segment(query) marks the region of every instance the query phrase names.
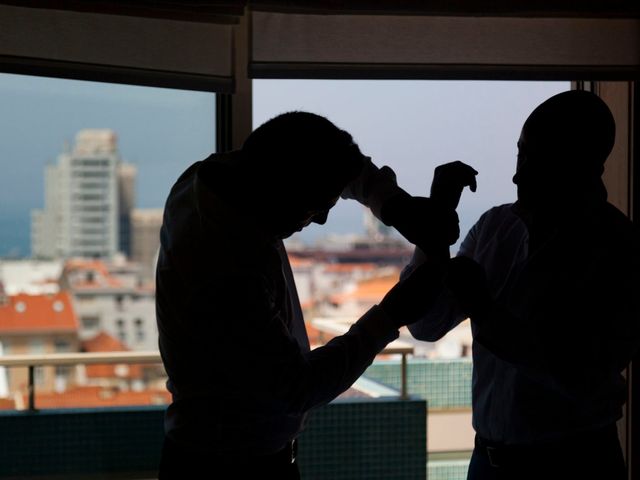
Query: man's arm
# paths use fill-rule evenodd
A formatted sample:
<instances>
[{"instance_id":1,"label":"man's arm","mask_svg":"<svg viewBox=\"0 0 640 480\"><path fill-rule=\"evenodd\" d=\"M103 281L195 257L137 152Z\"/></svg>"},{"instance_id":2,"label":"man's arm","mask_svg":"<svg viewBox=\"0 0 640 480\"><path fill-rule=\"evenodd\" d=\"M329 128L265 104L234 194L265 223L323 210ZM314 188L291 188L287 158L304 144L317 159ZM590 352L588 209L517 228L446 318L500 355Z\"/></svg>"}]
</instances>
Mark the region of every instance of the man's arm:
<instances>
[{"instance_id":1,"label":"man's arm","mask_svg":"<svg viewBox=\"0 0 640 480\"><path fill-rule=\"evenodd\" d=\"M433 342L438 340L469 316L463 310L450 288L445 284L432 308L427 311L418 321L407 326L412 335L415 339ZM486 216L484 214L467 234L461 245L458 255L463 255L472 257L475 251L478 236L483 227ZM411 261L401 273L401 278L411 273L416 268L431 260L419 247L416 247ZM447 263L446 270L450 267Z\"/></svg>"},{"instance_id":2,"label":"man's arm","mask_svg":"<svg viewBox=\"0 0 640 480\"><path fill-rule=\"evenodd\" d=\"M447 252L447 247L455 242L459 235L458 218L454 207L443 202L438 202L426 197L412 196L397 185L395 174L392 169L386 166L378 168L367 157L364 166L359 176L343 189L342 198L355 200L371 209L372 213L385 224L393 227L410 242L421 247L424 252ZM462 167L452 175L445 175L444 178L456 179L456 183L467 182L468 172L473 169L457 161ZM453 169L444 169L449 173ZM464 171L465 177L459 174Z\"/></svg>"},{"instance_id":3,"label":"man's arm","mask_svg":"<svg viewBox=\"0 0 640 480\"><path fill-rule=\"evenodd\" d=\"M640 286L637 248L632 248L623 254L612 250L603 256L571 258L571 253L560 254L554 270L535 280L517 294L524 303L515 312L503 303L494 301L489 294L478 266L466 261L467 266L459 269L453 286L454 296L471 317L474 325L474 340L498 357L534 380L545 379L545 385L566 393L588 391L621 371L628 363L639 346ZM569 274L572 282L566 282Z\"/></svg>"},{"instance_id":4,"label":"man's arm","mask_svg":"<svg viewBox=\"0 0 640 480\"><path fill-rule=\"evenodd\" d=\"M325 345L308 352L303 352L287 327L286 314L279 309L278 302L274 301L271 287L264 278L250 274L239 274L221 279L206 288L213 293L206 300L209 312L201 311L201 315L226 320L222 333L216 329L210 333L217 336L225 348L236 346L251 353L245 356L237 355L232 367L234 377L255 383L269 412L282 414L299 413L328 402L350 387L372 362L377 354L390 342L398 338L398 327L414 319L433 303L433 299L441 285L442 275L440 271L420 268L393 288L378 305L373 307L352 326L346 334L336 337ZM218 321L210 324L220 326Z\"/></svg>"}]
</instances>

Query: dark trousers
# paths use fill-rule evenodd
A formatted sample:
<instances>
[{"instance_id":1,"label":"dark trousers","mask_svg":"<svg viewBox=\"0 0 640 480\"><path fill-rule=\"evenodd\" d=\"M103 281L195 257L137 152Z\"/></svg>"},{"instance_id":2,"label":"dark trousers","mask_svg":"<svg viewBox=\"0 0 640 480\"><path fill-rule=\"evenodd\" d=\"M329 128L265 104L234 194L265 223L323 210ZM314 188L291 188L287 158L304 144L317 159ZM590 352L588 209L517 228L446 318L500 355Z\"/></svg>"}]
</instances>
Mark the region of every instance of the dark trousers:
<instances>
[{"instance_id":1,"label":"dark trousers","mask_svg":"<svg viewBox=\"0 0 640 480\"><path fill-rule=\"evenodd\" d=\"M254 456L232 455L197 452L187 449L165 437L163 446L158 478L160 480L220 480L224 479L237 480L252 480L262 478L280 480L300 480L299 470L295 458L295 444L288 446L276 454L265 456Z\"/></svg>"},{"instance_id":2,"label":"dark trousers","mask_svg":"<svg viewBox=\"0 0 640 480\"><path fill-rule=\"evenodd\" d=\"M565 480L569 479L592 480L623 480L627 478L626 469L615 425L594 432L583 433L573 438L546 444L523 446L504 446L493 443L476 436L476 442L468 472L467 480Z\"/></svg>"}]
</instances>

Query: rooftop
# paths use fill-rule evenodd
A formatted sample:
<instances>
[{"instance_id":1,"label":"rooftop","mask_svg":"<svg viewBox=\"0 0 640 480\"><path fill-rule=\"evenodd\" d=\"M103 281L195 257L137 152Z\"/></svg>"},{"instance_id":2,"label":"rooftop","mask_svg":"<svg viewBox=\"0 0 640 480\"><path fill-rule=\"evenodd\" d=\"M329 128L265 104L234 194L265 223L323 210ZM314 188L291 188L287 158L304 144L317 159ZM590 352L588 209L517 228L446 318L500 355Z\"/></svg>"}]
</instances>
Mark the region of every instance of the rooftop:
<instances>
[{"instance_id":1,"label":"rooftop","mask_svg":"<svg viewBox=\"0 0 640 480\"><path fill-rule=\"evenodd\" d=\"M129 365L113 364L96 364L86 366L86 374L88 378L105 378L112 379L116 378L133 379L140 379L144 376L142 366L133 364ZM81 351L89 353L131 351L122 342L107 333L103 331L92 338L81 343Z\"/></svg>"},{"instance_id":2,"label":"rooftop","mask_svg":"<svg viewBox=\"0 0 640 480\"><path fill-rule=\"evenodd\" d=\"M49 293L57 293L59 289L58 281L62 272L63 264L61 260L44 261L40 260L2 260L0 263L0 281L4 284L5 292L9 295L15 295L21 293L35 295Z\"/></svg>"},{"instance_id":3,"label":"rooftop","mask_svg":"<svg viewBox=\"0 0 640 480\"><path fill-rule=\"evenodd\" d=\"M0 334L28 334L46 332L76 332L78 328L78 321L72 305L70 296L66 291L49 295L33 295L21 294L8 296L5 303L0 305Z\"/></svg>"},{"instance_id":4,"label":"rooftop","mask_svg":"<svg viewBox=\"0 0 640 480\"><path fill-rule=\"evenodd\" d=\"M331 296L332 303L339 304L352 300L362 303L371 303L372 305L380 301L384 296L397 282L399 278L399 270L385 275L360 281L356 285L353 289Z\"/></svg>"}]
</instances>

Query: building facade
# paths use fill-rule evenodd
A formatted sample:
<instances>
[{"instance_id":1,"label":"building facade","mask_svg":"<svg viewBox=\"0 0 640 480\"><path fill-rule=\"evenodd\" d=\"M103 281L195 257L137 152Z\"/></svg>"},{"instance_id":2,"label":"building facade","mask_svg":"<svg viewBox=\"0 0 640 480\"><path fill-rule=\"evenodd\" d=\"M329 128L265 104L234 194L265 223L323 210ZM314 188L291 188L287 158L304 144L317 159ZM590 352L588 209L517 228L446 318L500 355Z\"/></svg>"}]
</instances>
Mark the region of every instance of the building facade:
<instances>
[{"instance_id":1,"label":"building facade","mask_svg":"<svg viewBox=\"0 0 640 480\"><path fill-rule=\"evenodd\" d=\"M61 281L62 289L70 292L78 319L80 341L86 341L103 332L115 338L130 350L157 350L157 325L155 319L155 292L152 284L141 283L138 269L135 265L127 263L108 263L98 260L87 260L76 259L67 261Z\"/></svg>"},{"instance_id":2,"label":"building facade","mask_svg":"<svg viewBox=\"0 0 640 480\"><path fill-rule=\"evenodd\" d=\"M14 295L0 294L0 349L4 355L63 353L78 351L79 342L78 335L78 323L70 295L64 292L53 294L40 294L36 295L20 294ZM62 391L75 384L74 368L65 366L47 366L35 368L35 387L44 392ZM28 370L24 368L7 368L0 370L0 398L27 392Z\"/></svg>"},{"instance_id":3,"label":"building facade","mask_svg":"<svg viewBox=\"0 0 640 480\"><path fill-rule=\"evenodd\" d=\"M32 211L32 255L37 258L81 257L88 258L110 258L120 251L123 244L120 233L122 220L128 218L126 210L132 208L132 187L136 172L122 163L117 146L117 137L113 131L105 129L86 129L77 133L73 147L60 154L56 165L47 165L45 172L45 204L43 209ZM125 201L131 197L131 202Z\"/></svg>"}]
</instances>

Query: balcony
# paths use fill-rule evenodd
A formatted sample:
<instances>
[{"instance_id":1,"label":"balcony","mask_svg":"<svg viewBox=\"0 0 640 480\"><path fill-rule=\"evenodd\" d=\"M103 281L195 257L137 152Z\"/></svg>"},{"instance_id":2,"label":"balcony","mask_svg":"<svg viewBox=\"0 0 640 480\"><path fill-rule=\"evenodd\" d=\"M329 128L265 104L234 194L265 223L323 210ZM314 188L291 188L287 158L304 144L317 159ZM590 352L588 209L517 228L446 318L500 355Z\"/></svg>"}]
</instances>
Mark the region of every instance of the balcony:
<instances>
[{"instance_id":1,"label":"balcony","mask_svg":"<svg viewBox=\"0 0 640 480\"><path fill-rule=\"evenodd\" d=\"M38 393L34 382L36 366L71 367L75 365L156 365L161 361L157 352L121 352L105 354L66 354L0 357L0 367L28 369L29 382L25 410L0 410L0 429L2 441L0 451L0 478L25 479L146 479L155 478L163 436L164 405L38 409ZM367 398L357 397L341 398L311 413L305 430L300 438L299 459L302 478L347 480L360 479L425 479L427 456L426 425L426 400L412 397L402 398L399 390L385 387L370 379L359 379L362 391L368 391ZM407 378L396 364L398 378Z\"/></svg>"}]
</instances>

